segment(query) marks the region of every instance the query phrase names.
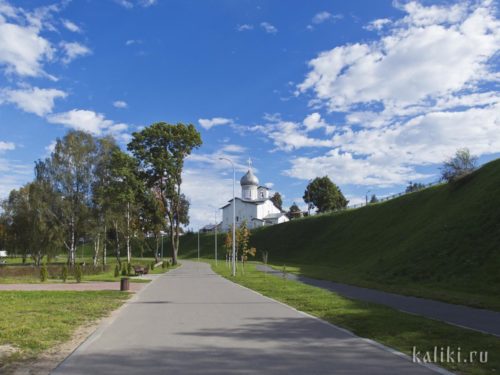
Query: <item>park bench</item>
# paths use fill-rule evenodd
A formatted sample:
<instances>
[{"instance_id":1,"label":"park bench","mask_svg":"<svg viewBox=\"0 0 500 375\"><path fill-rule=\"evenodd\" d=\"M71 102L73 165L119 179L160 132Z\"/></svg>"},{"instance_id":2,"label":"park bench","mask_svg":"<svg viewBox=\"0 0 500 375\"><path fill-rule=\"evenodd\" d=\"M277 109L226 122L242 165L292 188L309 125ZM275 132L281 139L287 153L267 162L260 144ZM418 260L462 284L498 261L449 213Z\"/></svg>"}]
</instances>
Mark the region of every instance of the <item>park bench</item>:
<instances>
[{"instance_id":1,"label":"park bench","mask_svg":"<svg viewBox=\"0 0 500 375\"><path fill-rule=\"evenodd\" d=\"M140 265L138 266L133 266L134 271L136 275L141 276L147 274L148 274L148 267L145 267Z\"/></svg>"}]
</instances>

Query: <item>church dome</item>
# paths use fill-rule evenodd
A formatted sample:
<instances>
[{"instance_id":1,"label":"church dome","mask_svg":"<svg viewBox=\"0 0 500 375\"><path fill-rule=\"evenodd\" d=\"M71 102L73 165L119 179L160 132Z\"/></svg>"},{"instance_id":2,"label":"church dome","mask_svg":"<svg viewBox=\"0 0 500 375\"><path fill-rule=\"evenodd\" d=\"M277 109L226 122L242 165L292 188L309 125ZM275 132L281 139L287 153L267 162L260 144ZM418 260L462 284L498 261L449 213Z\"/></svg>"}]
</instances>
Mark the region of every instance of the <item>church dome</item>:
<instances>
[{"instance_id":1,"label":"church dome","mask_svg":"<svg viewBox=\"0 0 500 375\"><path fill-rule=\"evenodd\" d=\"M257 177L255 176L251 170L247 170L249 171L241 178L240 182L241 186L245 186L250 185L258 186L259 185L259 181Z\"/></svg>"}]
</instances>

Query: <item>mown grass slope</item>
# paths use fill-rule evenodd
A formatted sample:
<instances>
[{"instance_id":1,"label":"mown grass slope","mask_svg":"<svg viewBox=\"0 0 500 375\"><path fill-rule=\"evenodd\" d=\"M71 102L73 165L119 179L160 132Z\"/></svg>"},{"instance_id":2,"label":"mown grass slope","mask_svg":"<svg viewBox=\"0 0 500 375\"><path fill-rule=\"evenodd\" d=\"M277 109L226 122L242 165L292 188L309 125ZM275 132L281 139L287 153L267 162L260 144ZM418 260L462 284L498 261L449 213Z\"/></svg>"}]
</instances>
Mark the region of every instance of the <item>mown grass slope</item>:
<instances>
[{"instance_id":1,"label":"mown grass slope","mask_svg":"<svg viewBox=\"0 0 500 375\"><path fill-rule=\"evenodd\" d=\"M485 165L472 174L454 184L443 184L385 202L358 209L295 220L288 223L260 229L253 232L251 243L260 251L269 251L269 263L281 266L285 264L293 271L309 276L464 304L500 310L500 160L496 160ZM182 255L195 256L196 236L186 236L181 246ZM213 236L202 236L202 255L213 255Z\"/></svg>"}]
</instances>

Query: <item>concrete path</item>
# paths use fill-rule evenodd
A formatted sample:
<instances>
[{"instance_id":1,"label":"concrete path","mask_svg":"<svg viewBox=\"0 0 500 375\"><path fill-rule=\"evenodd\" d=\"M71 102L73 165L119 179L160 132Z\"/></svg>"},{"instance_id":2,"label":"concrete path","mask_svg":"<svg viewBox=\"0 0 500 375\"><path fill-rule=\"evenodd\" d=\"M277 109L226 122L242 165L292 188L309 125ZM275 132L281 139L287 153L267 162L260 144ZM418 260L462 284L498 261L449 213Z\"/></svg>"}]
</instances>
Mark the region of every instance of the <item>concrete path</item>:
<instances>
[{"instance_id":1,"label":"concrete path","mask_svg":"<svg viewBox=\"0 0 500 375\"><path fill-rule=\"evenodd\" d=\"M207 264L184 261L182 267L169 272L149 284L128 303L111 323L100 328L53 372L54 375L104 374L108 375L141 374L209 374L301 374L368 374L372 375L383 374L434 374L434 370L411 362L407 357L398 356L384 348L357 337L345 331L239 286L213 273Z\"/></svg>"},{"instance_id":2,"label":"concrete path","mask_svg":"<svg viewBox=\"0 0 500 375\"><path fill-rule=\"evenodd\" d=\"M450 324L500 337L500 312L493 311L446 303L438 301L415 297L405 296L387 292L328 281L315 279L295 274L287 273L287 278L293 280L332 291L348 298L377 303L391 307L401 311L426 317L446 322ZM256 268L261 271L270 273L276 276L282 276L282 272L267 266L257 264Z\"/></svg>"}]
</instances>

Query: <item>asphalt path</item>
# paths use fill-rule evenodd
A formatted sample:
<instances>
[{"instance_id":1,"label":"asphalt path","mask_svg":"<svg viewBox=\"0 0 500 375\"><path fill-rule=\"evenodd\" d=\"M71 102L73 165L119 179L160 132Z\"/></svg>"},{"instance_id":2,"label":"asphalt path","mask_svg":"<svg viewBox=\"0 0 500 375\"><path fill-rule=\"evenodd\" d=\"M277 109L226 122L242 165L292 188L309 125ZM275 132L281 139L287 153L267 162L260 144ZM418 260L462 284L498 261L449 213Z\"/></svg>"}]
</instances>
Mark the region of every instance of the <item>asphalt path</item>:
<instances>
[{"instance_id":1,"label":"asphalt path","mask_svg":"<svg viewBox=\"0 0 500 375\"><path fill-rule=\"evenodd\" d=\"M460 327L477 331L493 335L500 337L500 312L475 308L427 299L396 294L382 291L323 280L315 279L290 273L286 274L287 279L293 280L332 291L349 298L386 305L404 312L423 316L429 318L446 322ZM282 277L283 273L268 266L262 265L256 265L258 270Z\"/></svg>"},{"instance_id":2,"label":"asphalt path","mask_svg":"<svg viewBox=\"0 0 500 375\"><path fill-rule=\"evenodd\" d=\"M353 335L346 331L242 287L215 274L206 263L183 261L182 267L169 272L150 283L122 308L113 320L103 325L53 371L53 375L146 374L305 374L385 374L432 374L441 369L421 366L412 362L408 357L397 354L384 347Z\"/></svg>"}]
</instances>

